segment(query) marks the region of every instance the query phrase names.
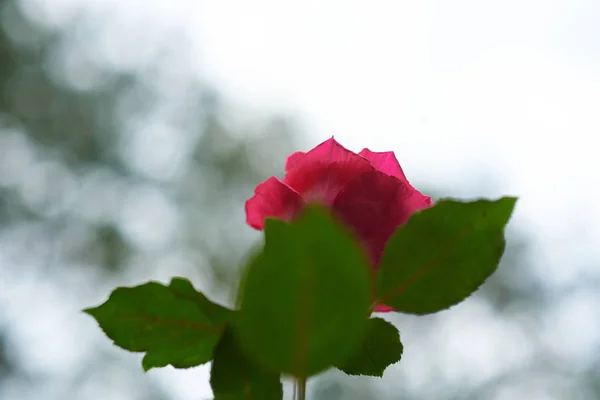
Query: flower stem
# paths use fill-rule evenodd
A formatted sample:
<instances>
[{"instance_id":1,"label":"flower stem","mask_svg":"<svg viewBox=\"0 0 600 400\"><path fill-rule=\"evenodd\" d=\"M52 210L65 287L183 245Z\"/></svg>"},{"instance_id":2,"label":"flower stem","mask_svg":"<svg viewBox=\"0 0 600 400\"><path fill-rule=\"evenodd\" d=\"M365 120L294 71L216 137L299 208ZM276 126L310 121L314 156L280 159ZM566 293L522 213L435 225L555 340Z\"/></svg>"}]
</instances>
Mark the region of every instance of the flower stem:
<instances>
[{"instance_id":1,"label":"flower stem","mask_svg":"<svg viewBox=\"0 0 600 400\"><path fill-rule=\"evenodd\" d=\"M306 400L306 378L298 378L294 383L294 400Z\"/></svg>"}]
</instances>

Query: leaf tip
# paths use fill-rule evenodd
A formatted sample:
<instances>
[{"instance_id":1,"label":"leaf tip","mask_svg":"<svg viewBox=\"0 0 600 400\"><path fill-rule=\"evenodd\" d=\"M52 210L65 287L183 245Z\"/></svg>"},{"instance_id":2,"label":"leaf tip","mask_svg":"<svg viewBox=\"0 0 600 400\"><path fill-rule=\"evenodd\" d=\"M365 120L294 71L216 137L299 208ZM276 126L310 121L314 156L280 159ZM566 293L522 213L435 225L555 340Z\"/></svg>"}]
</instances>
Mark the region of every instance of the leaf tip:
<instances>
[{"instance_id":1,"label":"leaf tip","mask_svg":"<svg viewBox=\"0 0 600 400\"><path fill-rule=\"evenodd\" d=\"M500 207L498 208L502 210L503 214L502 220L506 225L511 218L514 211L518 198L513 196L507 196L499 199L495 202Z\"/></svg>"},{"instance_id":2,"label":"leaf tip","mask_svg":"<svg viewBox=\"0 0 600 400\"><path fill-rule=\"evenodd\" d=\"M502 198L501 197L500 201L504 202L506 205L511 207L511 209L514 208L519 198L515 196L506 196Z\"/></svg>"},{"instance_id":3,"label":"leaf tip","mask_svg":"<svg viewBox=\"0 0 600 400\"><path fill-rule=\"evenodd\" d=\"M154 366L150 365L146 365L143 363L142 362L142 367L144 372L146 373L152 369L155 368Z\"/></svg>"},{"instance_id":4,"label":"leaf tip","mask_svg":"<svg viewBox=\"0 0 600 400\"><path fill-rule=\"evenodd\" d=\"M87 307L89 308L82 309L81 312L82 312L93 317L95 317L96 312L99 307Z\"/></svg>"},{"instance_id":5,"label":"leaf tip","mask_svg":"<svg viewBox=\"0 0 600 400\"><path fill-rule=\"evenodd\" d=\"M151 358L147 352L146 354L142 360L142 367L145 373L146 372L147 372L156 367L157 367L156 363L151 360Z\"/></svg>"}]
</instances>

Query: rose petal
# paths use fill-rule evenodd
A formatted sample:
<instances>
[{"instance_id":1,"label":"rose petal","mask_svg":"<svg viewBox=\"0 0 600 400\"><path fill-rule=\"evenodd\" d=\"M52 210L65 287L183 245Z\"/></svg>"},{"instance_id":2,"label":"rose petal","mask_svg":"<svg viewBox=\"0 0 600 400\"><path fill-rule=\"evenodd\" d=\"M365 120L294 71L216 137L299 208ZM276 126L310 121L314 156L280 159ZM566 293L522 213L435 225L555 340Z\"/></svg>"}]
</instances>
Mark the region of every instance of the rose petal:
<instances>
[{"instance_id":1,"label":"rose petal","mask_svg":"<svg viewBox=\"0 0 600 400\"><path fill-rule=\"evenodd\" d=\"M374 312L390 312L395 311L395 309L386 305L377 305L374 310Z\"/></svg>"},{"instance_id":2,"label":"rose petal","mask_svg":"<svg viewBox=\"0 0 600 400\"><path fill-rule=\"evenodd\" d=\"M297 165L306 154L307 153L299 151L292 154L287 158L285 166L285 170L286 172L293 168L296 164Z\"/></svg>"},{"instance_id":3,"label":"rose petal","mask_svg":"<svg viewBox=\"0 0 600 400\"><path fill-rule=\"evenodd\" d=\"M376 169L382 172L395 177L403 181L408 181L395 155L392 151L384 152L374 152L369 150L365 148L358 154L367 159L372 165Z\"/></svg>"},{"instance_id":4,"label":"rose petal","mask_svg":"<svg viewBox=\"0 0 600 400\"><path fill-rule=\"evenodd\" d=\"M296 213L302 209L304 203L300 195L275 177L271 177L264 182L258 185L255 190L255 195L246 201L245 208L248 225L259 230L263 230L265 219L269 217L273 217L288 221L292 219Z\"/></svg>"},{"instance_id":5,"label":"rose petal","mask_svg":"<svg viewBox=\"0 0 600 400\"><path fill-rule=\"evenodd\" d=\"M353 230L359 237L370 255L374 269L377 267L386 244L398 226L404 224L414 212L426 207L426 198L408 184L379 171L372 171L363 174L347 184L340 192L333 203L333 209Z\"/></svg>"},{"instance_id":6,"label":"rose petal","mask_svg":"<svg viewBox=\"0 0 600 400\"><path fill-rule=\"evenodd\" d=\"M434 204L433 200L428 196L423 195L419 192L415 190L416 193L415 193L411 199L412 204L419 210L425 209L433 206Z\"/></svg>"},{"instance_id":7,"label":"rose petal","mask_svg":"<svg viewBox=\"0 0 600 400\"><path fill-rule=\"evenodd\" d=\"M373 168L366 159L348 150L331 138L300 157L296 155L290 164L291 168L287 172L284 182L299 193L305 200L322 202L330 206L339 192L345 184L365 172L373 171Z\"/></svg>"}]
</instances>

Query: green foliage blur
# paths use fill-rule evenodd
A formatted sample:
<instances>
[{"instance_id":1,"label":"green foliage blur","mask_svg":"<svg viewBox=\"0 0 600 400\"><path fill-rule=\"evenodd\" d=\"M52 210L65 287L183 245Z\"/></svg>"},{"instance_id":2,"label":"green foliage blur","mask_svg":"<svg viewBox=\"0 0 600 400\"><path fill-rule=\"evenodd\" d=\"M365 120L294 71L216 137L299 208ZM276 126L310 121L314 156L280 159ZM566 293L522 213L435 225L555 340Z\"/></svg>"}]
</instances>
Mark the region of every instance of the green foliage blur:
<instances>
[{"instance_id":1,"label":"green foliage blur","mask_svg":"<svg viewBox=\"0 0 600 400\"><path fill-rule=\"evenodd\" d=\"M189 47L184 36L176 31L160 43L154 43L150 53L133 57L134 49L117 50L119 36L105 34L110 22L81 12L58 25L44 20L25 1L0 0L0 400L73 400L86 399L161 400L198 399L199 378L193 378L196 370L184 371L193 389L184 392L175 378L180 370L167 375L155 370L143 374L139 357L112 346L91 318L80 312L81 308L104 301L114 287L139 284L151 280L166 282L173 276L187 276L198 288L223 304L232 305L239 264L258 235L245 226L243 204L257 183L272 175L281 175L285 156L300 147L301 132L288 116L261 116L229 102L189 67ZM402 362L379 378L350 378L334 372L310 381L310 399L496 400L511 399L512 388L537 384L547 392L531 391L531 398L577 400L600 399L600 358L597 353L580 358L565 358L543 343L547 328L540 316L552 305L570 294L550 291L529 271L531 243L518 232L509 231L506 255L498 271L469 303L431 317L391 316L390 320L399 326L407 350ZM474 309L490 312L500 328L526 336L522 357L506 370L478 381L464 375L447 373L462 361L445 359L441 349L454 338L438 328L452 314ZM499 352L516 346L513 333L497 343ZM466 355L477 350L466 340L461 351ZM464 331L478 322L465 320ZM429 195L439 189L421 190Z\"/></svg>"}]
</instances>

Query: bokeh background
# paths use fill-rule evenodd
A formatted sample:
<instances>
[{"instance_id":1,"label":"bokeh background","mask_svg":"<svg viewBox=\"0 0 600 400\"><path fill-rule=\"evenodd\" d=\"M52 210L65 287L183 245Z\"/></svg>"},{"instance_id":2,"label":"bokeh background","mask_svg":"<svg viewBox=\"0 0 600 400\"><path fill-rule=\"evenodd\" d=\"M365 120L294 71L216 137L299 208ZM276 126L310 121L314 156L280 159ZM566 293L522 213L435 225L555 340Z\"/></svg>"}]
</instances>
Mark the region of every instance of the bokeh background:
<instances>
[{"instance_id":1,"label":"bokeh background","mask_svg":"<svg viewBox=\"0 0 600 400\"><path fill-rule=\"evenodd\" d=\"M209 365L186 370L163 369L142 373L141 356L116 349L81 309L104 301L114 287L185 276L217 302L232 304L237 272L246 252L260 236L245 225L243 203L257 183L272 175L280 175L287 153L308 149L332 135L350 149L394 150L414 186L435 198L521 196L508 231L508 249L500 269L473 298L447 311L426 317L385 314L400 329L405 347L403 361L387 370L383 379L351 378L332 371L310 381L311 399L500 400L600 400L600 163L597 140L600 129L600 3L596 0L541 0L490 2L475 0L364 1L219 0L0 0L0 400L210 400Z\"/></svg>"}]
</instances>

